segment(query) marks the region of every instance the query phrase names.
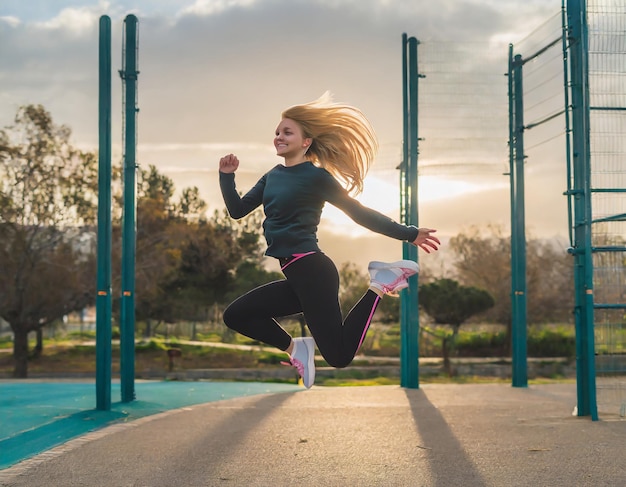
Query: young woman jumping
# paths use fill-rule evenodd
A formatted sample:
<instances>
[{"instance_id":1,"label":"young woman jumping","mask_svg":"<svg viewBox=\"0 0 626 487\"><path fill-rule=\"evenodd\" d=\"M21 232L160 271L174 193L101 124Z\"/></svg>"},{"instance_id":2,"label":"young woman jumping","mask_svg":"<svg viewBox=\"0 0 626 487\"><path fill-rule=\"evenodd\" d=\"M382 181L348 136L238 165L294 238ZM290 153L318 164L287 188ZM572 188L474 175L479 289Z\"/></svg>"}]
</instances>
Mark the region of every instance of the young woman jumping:
<instances>
[{"instance_id":1,"label":"young woman jumping","mask_svg":"<svg viewBox=\"0 0 626 487\"><path fill-rule=\"evenodd\" d=\"M419 271L417 263L409 260L387 263L374 261L369 264L370 287L343 320L338 296L339 275L335 264L319 248L316 234L324 204L328 202L340 209L361 226L394 239L408 241L426 251L437 250L440 242L433 234L434 229L402 225L380 213L361 204L349 194L361 192L364 178L378 148L376 136L369 122L360 110L351 106L332 102L328 94L315 101L291 107L284 111L275 133L274 143L277 155L284 159L284 164L279 164L263 175L244 196L240 196L235 186L235 173L239 166L239 159L233 153L222 157L219 164L219 182L226 206L231 218L240 219L263 204L265 215L263 228L267 246L266 254L279 260L285 279L266 284L252 290L231 303L224 312L224 322L230 328L246 336L273 346L289 354L290 364L296 368L308 389L313 385L315 378L314 354L316 345L329 365L339 368L349 365L363 342L375 311L382 297L407 287L407 278ZM276 318L302 313L312 336L293 338L279 325Z\"/></svg>"}]
</instances>

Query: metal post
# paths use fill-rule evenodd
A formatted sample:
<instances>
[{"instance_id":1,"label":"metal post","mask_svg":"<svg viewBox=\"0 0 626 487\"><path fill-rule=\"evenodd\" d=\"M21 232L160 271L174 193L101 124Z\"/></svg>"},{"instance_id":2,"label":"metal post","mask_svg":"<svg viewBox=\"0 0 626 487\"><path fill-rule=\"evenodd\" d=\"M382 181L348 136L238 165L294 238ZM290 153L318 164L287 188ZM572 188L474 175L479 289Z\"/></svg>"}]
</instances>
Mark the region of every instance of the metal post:
<instances>
[{"instance_id":1,"label":"metal post","mask_svg":"<svg viewBox=\"0 0 626 487\"><path fill-rule=\"evenodd\" d=\"M111 410L111 309L112 305L111 292L111 192L111 18L105 15L100 17L99 32L99 162L98 185L98 207L96 313L96 409L101 410Z\"/></svg>"},{"instance_id":2,"label":"metal post","mask_svg":"<svg viewBox=\"0 0 626 487\"><path fill-rule=\"evenodd\" d=\"M517 313L516 307L517 302L514 298L517 286L515 269L517 265L517 258L518 252L516 244L517 240L517 228L515 224L517 212L516 208L515 175L515 138L516 134L515 123L515 116L514 67L513 45L510 43L508 54L508 70L507 74L508 88L509 130L509 138L508 142L509 150L509 174L508 172L510 187L510 212L511 236L510 240L511 252L510 266L511 270L511 291L510 295L511 303L511 334L513 329L513 320Z\"/></svg>"},{"instance_id":3,"label":"metal post","mask_svg":"<svg viewBox=\"0 0 626 487\"><path fill-rule=\"evenodd\" d=\"M570 52L572 119L573 171L573 186L570 193L574 198L574 246L571 250L575 258L575 312L576 328L578 416L591 415L593 420L598 420L596 396L594 320L593 273L591 223L592 219L591 204L590 146L589 135L590 120L589 111L588 58L587 14L585 0L567 0L568 21L570 28Z\"/></svg>"},{"instance_id":4,"label":"metal post","mask_svg":"<svg viewBox=\"0 0 626 487\"><path fill-rule=\"evenodd\" d=\"M400 198L401 208L400 221L405 224L408 224L409 199L410 195L407 185L407 174L409 154L409 126L408 85L408 38L406 33L402 33L402 91L403 101L402 105L403 109L403 144L402 161L400 167ZM405 341L405 335L404 330L408 329L409 318L410 316L409 297L407 292L402 291L400 294L400 317L401 339L400 357L401 367L401 385L404 386L407 381L405 377L407 374L405 365L408 359L408 351ZM402 246L403 259L409 259L409 250L410 244L403 241Z\"/></svg>"},{"instance_id":5,"label":"metal post","mask_svg":"<svg viewBox=\"0 0 626 487\"><path fill-rule=\"evenodd\" d=\"M512 222L512 250L515 249L515 253L512 257L512 305L512 386L517 387L527 387L527 322L526 255L524 166L525 162L524 147L523 65L522 56L518 54L514 57L512 69L513 75L514 119L513 125L514 141L514 167L512 171L514 184L514 207L515 213Z\"/></svg>"},{"instance_id":6,"label":"metal post","mask_svg":"<svg viewBox=\"0 0 626 487\"><path fill-rule=\"evenodd\" d=\"M573 217L572 219L573 211L571 194L572 176L572 158L571 151L572 142L571 138L572 134L571 128L570 95L569 51L568 41L567 14L565 4L566 0L562 0L561 13L562 32L561 39L563 58L564 111L566 142L565 147L567 191L564 193L567 197L568 221L568 237L570 246L573 246Z\"/></svg>"},{"instance_id":7,"label":"metal post","mask_svg":"<svg viewBox=\"0 0 626 487\"><path fill-rule=\"evenodd\" d=\"M419 41L412 36L408 41L408 82L404 84L408 87L408 96L405 95L405 107L407 115L405 125L405 154L408 154L408 163L405 169L405 186L407 207L405 213L406 224L418 225L418 80L418 59L417 48ZM419 388L419 321L418 298L418 275L409 277L409 288L402 291L402 297L408 301L403 309L406 314L401 324L401 386L409 388ZM418 261L417 247L406 243L403 249L404 258Z\"/></svg>"},{"instance_id":8,"label":"metal post","mask_svg":"<svg viewBox=\"0 0 626 487\"><path fill-rule=\"evenodd\" d=\"M122 288L120 318L120 361L121 397L122 402L129 402L135 399L135 389L134 385L135 367L134 359L135 351L135 281L136 225L136 125L137 109L136 105L137 93L137 17L131 14L125 18L125 45L124 66L120 74L124 82L125 111L124 152L124 197L122 243L122 275L121 282Z\"/></svg>"}]
</instances>

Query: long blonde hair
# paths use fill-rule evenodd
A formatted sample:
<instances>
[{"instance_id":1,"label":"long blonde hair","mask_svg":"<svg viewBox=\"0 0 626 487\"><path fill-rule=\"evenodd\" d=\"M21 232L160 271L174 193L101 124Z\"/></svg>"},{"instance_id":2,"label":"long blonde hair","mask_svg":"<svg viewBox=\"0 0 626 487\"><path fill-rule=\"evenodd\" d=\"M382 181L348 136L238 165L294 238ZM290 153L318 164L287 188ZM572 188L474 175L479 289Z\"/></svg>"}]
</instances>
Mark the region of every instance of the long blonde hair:
<instances>
[{"instance_id":1,"label":"long blonde hair","mask_svg":"<svg viewBox=\"0 0 626 487\"><path fill-rule=\"evenodd\" d=\"M304 138L311 138L312 142L306 153L308 159L327 170L346 185L348 191L358 193L363 190L363 180L378 150L378 144L376 135L370 123L362 112L357 108L347 105L333 102L330 93L326 93L316 100L305 104L293 106L283 111L282 118L292 119L302 127Z\"/></svg>"}]
</instances>

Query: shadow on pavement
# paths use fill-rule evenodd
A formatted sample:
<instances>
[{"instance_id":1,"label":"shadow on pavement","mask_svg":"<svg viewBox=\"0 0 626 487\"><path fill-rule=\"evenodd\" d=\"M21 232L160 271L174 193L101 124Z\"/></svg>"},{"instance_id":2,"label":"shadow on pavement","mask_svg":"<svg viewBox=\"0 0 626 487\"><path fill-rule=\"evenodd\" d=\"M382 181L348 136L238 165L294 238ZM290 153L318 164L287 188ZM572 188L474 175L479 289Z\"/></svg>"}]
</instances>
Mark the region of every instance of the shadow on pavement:
<instances>
[{"instance_id":1,"label":"shadow on pavement","mask_svg":"<svg viewBox=\"0 0 626 487\"><path fill-rule=\"evenodd\" d=\"M418 433L423 441L422 447L429 451L429 460L434 486L439 487L448 487L452 485L458 485L459 479L463 478L463 485L478 487L487 486L486 482L469 457L453 432L450 426L437 408L432 404L423 390L419 389L404 389L405 393L409 402Z\"/></svg>"}]
</instances>

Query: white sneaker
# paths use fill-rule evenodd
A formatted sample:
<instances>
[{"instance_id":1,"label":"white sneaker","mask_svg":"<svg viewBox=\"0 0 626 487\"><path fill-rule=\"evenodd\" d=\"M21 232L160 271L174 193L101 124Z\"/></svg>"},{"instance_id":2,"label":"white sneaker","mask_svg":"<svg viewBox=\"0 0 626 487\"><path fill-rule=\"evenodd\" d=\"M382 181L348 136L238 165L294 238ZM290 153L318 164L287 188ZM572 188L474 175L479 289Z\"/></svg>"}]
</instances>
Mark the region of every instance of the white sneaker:
<instances>
[{"instance_id":1,"label":"white sneaker","mask_svg":"<svg viewBox=\"0 0 626 487\"><path fill-rule=\"evenodd\" d=\"M409 260L401 260L392 263L388 263L376 261L370 262L368 269L371 281L370 286L375 288L386 294L394 294L400 290L408 287L407 278L419 272L419 267L416 262Z\"/></svg>"},{"instance_id":2,"label":"white sneaker","mask_svg":"<svg viewBox=\"0 0 626 487\"><path fill-rule=\"evenodd\" d=\"M313 337L298 337L293 339L294 346L289 363L284 362L285 365L291 365L296 368L303 381L305 387L310 388L313 384L315 380L315 365L314 361L315 347L315 343Z\"/></svg>"}]
</instances>

